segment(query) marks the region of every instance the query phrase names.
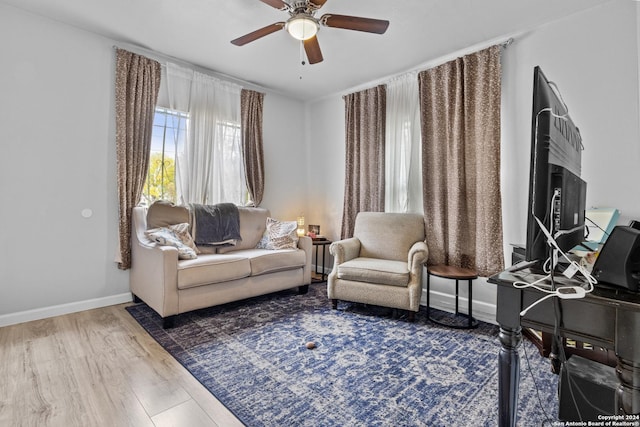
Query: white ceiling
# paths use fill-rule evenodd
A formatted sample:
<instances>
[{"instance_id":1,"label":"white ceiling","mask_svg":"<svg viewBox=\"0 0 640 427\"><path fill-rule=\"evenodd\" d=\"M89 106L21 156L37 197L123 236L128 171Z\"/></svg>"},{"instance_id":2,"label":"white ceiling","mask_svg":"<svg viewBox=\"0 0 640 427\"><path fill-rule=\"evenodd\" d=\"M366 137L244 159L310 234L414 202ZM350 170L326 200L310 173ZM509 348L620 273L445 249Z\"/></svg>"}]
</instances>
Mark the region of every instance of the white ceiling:
<instances>
[{"instance_id":1,"label":"white ceiling","mask_svg":"<svg viewBox=\"0 0 640 427\"><path fill-rule=\"evenodd\" d=\"M315 16L326 13L343 14L390 20L390 27L384 35L321 27L318 37L325 61L314 65L300 65L300 44L283 30L241 47L231 45L230 40L272 23L284 21L289 15L257 0L0 0L4 3L105 36L118 42L124 42L148 49L303 100L319 98L325 95L343 92L362 84L399 74L469 47L495 41L528 31L543 24L612 0L329 0Z\"/></svg>"}]
</instances>

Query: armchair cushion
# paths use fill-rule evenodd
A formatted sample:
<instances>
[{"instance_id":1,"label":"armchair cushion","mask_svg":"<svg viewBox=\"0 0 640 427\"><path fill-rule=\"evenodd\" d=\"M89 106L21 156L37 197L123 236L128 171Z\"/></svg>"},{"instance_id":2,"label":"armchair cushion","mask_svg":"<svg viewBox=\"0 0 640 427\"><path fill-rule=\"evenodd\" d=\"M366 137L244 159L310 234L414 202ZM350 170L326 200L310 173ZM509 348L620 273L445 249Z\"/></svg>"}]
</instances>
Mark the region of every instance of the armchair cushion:
<instances>
[{"instance_id":1,"label":"armchair cushion","mask_svg":"<svg viewBox=\"0 0 640 427\"><path fill-rule=\"evenodd\" d=\"M378 284L407 287L411 273L407 270L407 263L403 261L388 260L359 257L338 265L337 274L339 279Z\"/></svg>"},{"instance_id":2,"label":"armchair cushion","mask_svg":"<svg viewBox=\"0 0 640 427\"><path fill-rule=\"evenodd\" d=\"M354 237L358 238L361 244L359 256L363 257L406 261L408 252L414 243L418 241L424 241L425 237L424 218L420 215L396 213L372 212L359 212L354 229Z\"/></svg>"}]
</instances>

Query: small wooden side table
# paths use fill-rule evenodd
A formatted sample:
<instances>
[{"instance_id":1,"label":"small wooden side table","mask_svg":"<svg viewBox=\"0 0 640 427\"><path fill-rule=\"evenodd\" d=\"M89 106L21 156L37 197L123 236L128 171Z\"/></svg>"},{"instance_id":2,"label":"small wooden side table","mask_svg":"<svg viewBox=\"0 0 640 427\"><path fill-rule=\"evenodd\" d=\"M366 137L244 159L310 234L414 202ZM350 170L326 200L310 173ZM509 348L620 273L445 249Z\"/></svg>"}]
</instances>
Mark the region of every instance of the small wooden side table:
<instances>
[{"instance_id":1,"label":"small wooden side table","mask_svg":"<svg viewBox=\"0 0 640 427\"><path fill-rule=\"evenodd\" d=\"M326 239L312 239L312 245L316 247L315 260L315 273L316 275L320 274L321 279L317 279L312 277L312 283L317 283L326 281L325 265L326 253L326 249L333 241ZM320 273L318 271L318 253L322 246L322 269Z\"/></svg>"},{"instance_id":2,"label":"small wooden side table","mask_svg":"<svg viewBox=\"0 0 640 427\"><path fill-rule=\"evenodd\" d=\"M444 265L427 266L427 317L430 321L443 326L461 329L471 329L478 326L478 322L472 317L472 281L478 277L476 270ZM467 317L468 321L467 325L458 325L447 323L431 318L430 313L430 277L431 275L443 278L455 280L455 315L460 316ZM468 280L468 314L460 313L458 304L459 296L459 280Z\"/></svg>"}]
</instances>

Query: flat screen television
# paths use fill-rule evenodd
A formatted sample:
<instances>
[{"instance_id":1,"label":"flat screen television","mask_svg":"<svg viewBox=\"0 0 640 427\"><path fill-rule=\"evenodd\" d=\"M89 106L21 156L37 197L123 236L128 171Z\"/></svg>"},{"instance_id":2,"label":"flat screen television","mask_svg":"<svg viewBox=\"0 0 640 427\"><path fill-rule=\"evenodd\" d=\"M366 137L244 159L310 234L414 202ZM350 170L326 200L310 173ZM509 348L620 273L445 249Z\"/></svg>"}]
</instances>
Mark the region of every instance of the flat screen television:
<instances>
[{"instance_id":1,"label":"flat screen television","mask_svg":"<svg viewBox=\"0 0 640 427\"><path fill-rule=\"evenodd\" d=\"M554 237L561 250L567 252L583 241L585 236L586 183L580 178L581 171L582 139L579 131L568 114L568 109L555 84L547 79L538 65L534 68L530 171L529 182L529 198L525 257L527 261L537 262L540 269L550 255L550 249L545 236L533 216L538 218Z\"/></svg>"}]
</instances>

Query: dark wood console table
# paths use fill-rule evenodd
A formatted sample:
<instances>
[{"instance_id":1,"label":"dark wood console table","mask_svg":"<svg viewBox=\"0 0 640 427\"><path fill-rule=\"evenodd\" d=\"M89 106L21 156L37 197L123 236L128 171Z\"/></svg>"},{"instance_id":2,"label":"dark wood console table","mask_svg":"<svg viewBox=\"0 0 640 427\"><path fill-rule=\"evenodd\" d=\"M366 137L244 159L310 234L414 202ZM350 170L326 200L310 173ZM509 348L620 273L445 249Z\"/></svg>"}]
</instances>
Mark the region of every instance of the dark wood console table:
<instances>
[{"instance_id":1,"label":"dark wood console table","mask_svg":"<svg viewBox=\"0 0 640 427\"><path fill-rule=\"evenodd\" d=\"M583 299L559 300L555 297L542 302L528 311L523 318L519 313L546 294L532 288L518 289L512 286L515 281L523 280L530 283L544 276L527 269L519 271L504 271L488 279L489 283L497 284L497 321L500 326L499 339L502 347L499 353L499 426L515 426L520 375L518 348L522 340L522 326L545 332L554 333L556 304L559 306L560 320L557 331L560 336L589 343L615 351L617 362L616 370L619 384L616 394L616 414L640 414L640 294L632 293L620 288L599 286ZM560 275L556 275L556 286L581 284ZM540 287L549 286L548 282L543 282Z\"/></svg>"}]
</instances>

